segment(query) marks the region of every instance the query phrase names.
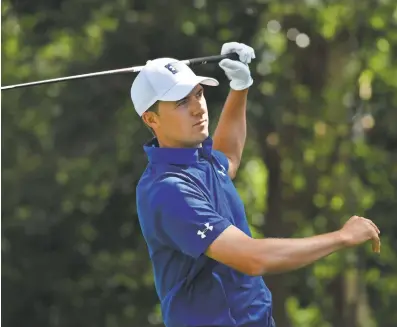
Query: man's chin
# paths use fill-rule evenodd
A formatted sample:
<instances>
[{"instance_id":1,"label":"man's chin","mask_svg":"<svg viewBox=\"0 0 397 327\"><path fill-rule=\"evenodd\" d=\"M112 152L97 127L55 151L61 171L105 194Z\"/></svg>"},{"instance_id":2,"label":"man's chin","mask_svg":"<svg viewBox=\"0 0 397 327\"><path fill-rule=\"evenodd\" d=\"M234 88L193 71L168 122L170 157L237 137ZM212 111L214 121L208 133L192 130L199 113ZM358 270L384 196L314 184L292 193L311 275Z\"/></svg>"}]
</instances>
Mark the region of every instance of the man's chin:
<instances>
[{"instance_id":1,"label":"man's chin","mask_svg":"<svg viewBox=\"0 0 397 327\"><path fill-rule=\"evenodd\" d=\"M200 143L204 141L204 140L208 138L209 134L208 130L206 131L202 131L200 134L200 141L199 141Z\"/></svg>"},{"instance_id":2,"label":"man's chin","mask_svg":"<svg viewBox=\"0 0 397 327\"><path fill-rule=\"evenodd\" d=\"M203 142L208 138L209 134L208 130L207 132L203 131L204 132L196 133L195 132L195 136L193 140L192 138L188 144L185 144L189 147L200 147Z\"/></svg>"}]
</instances>

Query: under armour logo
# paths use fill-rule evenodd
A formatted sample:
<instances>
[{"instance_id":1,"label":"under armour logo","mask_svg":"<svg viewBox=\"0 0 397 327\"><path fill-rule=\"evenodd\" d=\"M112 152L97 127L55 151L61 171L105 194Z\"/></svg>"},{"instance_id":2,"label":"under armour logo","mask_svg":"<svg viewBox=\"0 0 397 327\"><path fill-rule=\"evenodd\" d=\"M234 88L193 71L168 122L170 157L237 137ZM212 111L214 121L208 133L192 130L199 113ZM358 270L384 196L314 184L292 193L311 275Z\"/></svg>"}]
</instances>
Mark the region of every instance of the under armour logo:
<instances>
[{"instance_id":1,"label":"under armour logo","mask_svg":"<svg viewBox=\"0 0 397 327\"><path fill-rule=\"evenodd\" d=\"M199 235L203 240L206 236L205 232L206 233L207 231L211 231L213 230L213 226L212 226L208 223L206 223L204 224L206 228L203 231L199 230L197 231L197 235Z\"/></svg>"},{"instance_id":2,"label":"under armour logo","mask_svg":"<svg viewBox=\"0 0 397 327\"><path fill-rule=\"evenodd\" d=\"M166 67L164 68L166 68L173 74L179 73L178 72L178 71L172 64L168 64L164 66Z\"/></svg>"},{"instance_id":3,"label":"under armour logo","mask_svg":"<svg viewBox=\"0 0 397 327\"><path fill-rule=\"evenodd\" d=\"M223 169L217 171L223 176L226 176L225 171L226 171L224 166L222 164L221 167Z\"/></svg>"}]
</instances>

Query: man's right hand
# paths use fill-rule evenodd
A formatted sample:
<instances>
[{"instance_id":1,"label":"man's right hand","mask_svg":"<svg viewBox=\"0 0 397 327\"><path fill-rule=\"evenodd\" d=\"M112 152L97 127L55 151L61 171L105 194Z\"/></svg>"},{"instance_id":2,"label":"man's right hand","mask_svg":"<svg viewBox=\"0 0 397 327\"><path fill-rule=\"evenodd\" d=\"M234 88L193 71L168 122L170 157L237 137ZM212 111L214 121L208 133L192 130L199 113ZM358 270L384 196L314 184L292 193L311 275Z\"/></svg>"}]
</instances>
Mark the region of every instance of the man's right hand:
<instances>
[{"instance_id":1,"label":"man's right hand","mask_svg":"<svg viewBox=\"0 0 397 327\"><path fill-rule=\"evenodd\" d=\"M370 220L362 217L356 216L352 216L344 225L339 231L341 237L346 247L356 246L365 242L372 239L372 248L373 252L379 253L381 244L379 236L380 232L377 226Z\"/></svg>"}]
</instances>

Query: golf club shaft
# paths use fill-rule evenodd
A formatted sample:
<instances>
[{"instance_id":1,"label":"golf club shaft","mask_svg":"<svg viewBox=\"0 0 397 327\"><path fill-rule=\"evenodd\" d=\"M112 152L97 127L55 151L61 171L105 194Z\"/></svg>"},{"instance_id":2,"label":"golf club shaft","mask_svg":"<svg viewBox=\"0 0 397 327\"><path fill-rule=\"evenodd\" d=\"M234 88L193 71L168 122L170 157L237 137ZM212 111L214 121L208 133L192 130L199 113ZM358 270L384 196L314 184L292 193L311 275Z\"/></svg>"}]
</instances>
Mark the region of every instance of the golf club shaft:
<instances>
[{"instance_id":1,"label":"golf club shaft","mask_svg":"<svg viewBox=\"0 0 397 327\"><path fill-rule=\"evenodd\" d=\"M98 72L64 77L44 80L12 85L6 86L2 86L0 90L6 90L19 88L33 86L66 81L71 80L82 79L94 77L99 76L120 74L127 73L136 73L142 70L143 66L136 66L132 67ZM238 54L234 53L223 55L218 55L198 58L194 58L185 60L180 60L184 63L189 66L193 66L205 64L210 63L216 63L228 58L234 60L238 60Z\"/></svg>"}]
</instances>

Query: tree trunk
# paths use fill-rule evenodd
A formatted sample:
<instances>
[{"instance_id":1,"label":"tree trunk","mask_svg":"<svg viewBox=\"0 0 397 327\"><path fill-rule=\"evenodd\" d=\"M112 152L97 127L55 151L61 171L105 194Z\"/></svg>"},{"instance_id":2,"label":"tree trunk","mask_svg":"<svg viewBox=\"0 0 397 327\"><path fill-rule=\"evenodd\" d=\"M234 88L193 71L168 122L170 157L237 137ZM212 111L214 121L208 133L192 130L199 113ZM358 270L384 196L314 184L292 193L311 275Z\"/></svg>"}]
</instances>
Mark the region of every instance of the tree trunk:
<instances>
[{"instance_id":1,"label":"tree trunk","mask_svg":"<svg viewBox=\"0 0 397 327\"><path fill-rule=\"evenodd\" d=\"M263 155L263 159L267 167L269 173L267 199L266 199L268 208L263 229L263 234L270 237L283 237L288 236L288 232L282 222L282 208L281 165L281 159L276 149L269 146L264 142L262 142L263 146L262 151ZM288 294L285 280L286 276L280 273L279 275L265 276L265 281L272 293L273 297L273 316L276 322L277 326L287 327L291 326L290 322L285 311L285 302Z\"/></svg>"}]
</instances>

